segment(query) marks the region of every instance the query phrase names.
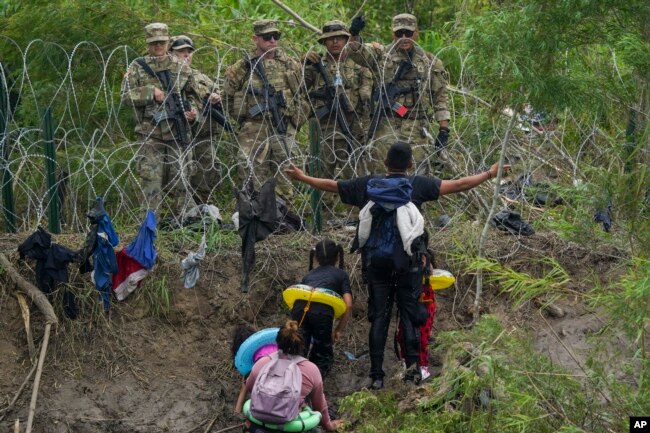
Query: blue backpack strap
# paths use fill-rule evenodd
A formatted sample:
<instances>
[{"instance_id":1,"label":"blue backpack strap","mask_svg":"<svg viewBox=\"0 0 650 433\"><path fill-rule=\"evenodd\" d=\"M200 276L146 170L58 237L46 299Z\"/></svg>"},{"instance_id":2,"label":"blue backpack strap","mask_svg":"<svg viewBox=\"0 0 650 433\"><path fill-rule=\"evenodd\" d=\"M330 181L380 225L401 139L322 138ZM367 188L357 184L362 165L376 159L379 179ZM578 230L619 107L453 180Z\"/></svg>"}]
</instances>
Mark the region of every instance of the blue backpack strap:
<instances>
[{"instance_id":1,"label":"blue backpack strap","mask_svg":"<svg viewBox=\"0 0 650 433\"><path fill-rule=\"evenodd\" d=\"M367 190L369 199L387 209L391 210L406 204L410 202L413 189L410 179L405 177L388 177L384 178L373 178L368 181Z\"/></svg>"}]
</instances>

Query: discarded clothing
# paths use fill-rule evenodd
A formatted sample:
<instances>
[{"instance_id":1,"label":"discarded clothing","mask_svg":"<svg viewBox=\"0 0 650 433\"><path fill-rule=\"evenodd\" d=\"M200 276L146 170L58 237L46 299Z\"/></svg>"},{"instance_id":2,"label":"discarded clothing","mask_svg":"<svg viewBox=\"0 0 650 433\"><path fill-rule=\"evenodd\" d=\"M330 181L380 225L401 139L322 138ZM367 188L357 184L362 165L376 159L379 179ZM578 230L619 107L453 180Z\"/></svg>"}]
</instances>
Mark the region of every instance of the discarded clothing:
<instances>
[{"instance_id":1,"label":"discarded clothing","mask_svg":"<svg viewBox=\"0 0 650 433\"><path fill-rule=\"evenodd\" d=\"M505 209L496 214L492 219L492 223L499 229L513 235L518 235L529 236L534 234L535 232L530 224L522 220L520 215L518 213Z\"/></svg>"},{"instance_id":2,"label":"discarded clothing","mask_svg":"<svg viewBox=\"0 0 650 433\"><path fill-rule=\"evenodd\" d=\"M221 224L222 220L219 209L216 206L207 204L201 204L190 209L184 216L183 226L194 223L199 222L207 222L212 223Z\"/></svg>"},{"instance_id":3,"label":"discarded clothing","mask_svg":"<svg viewBox=\"0 0 650 433\"><path fill-rule=\"evenodd\" d=\"M594 215L594 221L598 223L602 223L603 227L606 232L610 231L612 224L612 220L611 216L612 204L609 200L607 207L604 209L597 209Z\"/></svg>"},{"instance_id":4,"label":"discarded clothing","mask_svg":"<svg viewBox=\"0 0 650 433\"><path fill-rule=\"evenodd\" d=\"M135 239L125 248L125 252L132 258L142 265L145 269L150 270L153 268L157 257L157 251L154 243L157 237L156 228L156 217L153 211L149 209Z\"/></svg>"},{"instance_id":5,"label":"discarded clothing","mask_svg":"<svg viewBox=\"0 0 650 433\"><path fill-rule=\"evenodd\" d=\"M537 206L544 206L549 207L561 205L565 202L556 192L552 191L550 185L542 183L535 183L532 189L535 194L532 199L533 204Z\"/></svg>"},{"instance_id":6,"label":"discarded clothing","mask_svg":"<svg viewBox=\"0 0 650 433\"><path fill-rule=\"evenodd\" d=\"M118 300L122 301L139 286L142 280L148 275L156 260L157 254L154 242L156 238L156 219L153 211L149 209L135 239L126 247L119 251L116 255L117 271L112 277L112 286Z\"/></svg>"},{"instance_id":7,"label":"discarded clothing","mask_svg":"<svg viewBox=\"0 0 650 433\"><path fill-rule=\"evenodd\" d=\"M205 258L206 243L205 234L201 241L198 252L190 252L186 258L181 261L181 265L183 269L181 280L183 280L185 288L193 288L198 280L199 276L199 262Z\"/></svg>"},{"instance_id":8,"label":"discarded clothing","mask_svg":"<svg viewBox=\"0 0 650 433\"><path fill-rule=\"evenodd\" d=\"M278 222L278 226L275 231L277 233L283 234L307 230L306 222L299 216L291 212L282 198L276 196L276 201Z\"/></svg>"},{"instance_id":9,"label":"discarded clothing","mask_svg":"<svg viewBox=\"0 0 650 433\"><path fill-rule=\"evenodd\" d=\"M97 232L102 232L106 233L108 242L113 246L117 246L119 242L119 238L113 227L110 217L104 207L104 200L102 196L97 196L96 199L95 206L86 214L91 224L97 224Z\"/></svg>"},{"instance_id":10,"label":"discarded clothing","mask_svg":"<svg viewBox=\"0 0 650 433\"><path fill-rule=\"evenodd\" d=\"M97 241L97 246L93 254L93 259L94 267L93 278L97 289L100 294L105 312L110 309L110 298L112 283L112 275L118 272L117 263L115 251L108 239L108 235L102 232L98 232Z\"/></svg>"},{"instance_id":11,"label":"discarded clothing","mask_svg":"<svg viewBox=\"0 0 650 433\"><path fill-rule=\"evenodd\" d=\"M67 264L80 258L78 253L64 246L55 243L51 244L51 235L39 226L36 232L29 236L18 248L21 259L28 257L36 260L35 274L36 286L50 298L55 288L56 284L60 282L65 283L69 282ZM72 292L64 287L63 294L64 312L70 318L74 319L77 315L76 298Z\"/></svg>"},{"instance_id":12,"label":"discarded clothing","mask_svg":"<svg viewBox=\"0 0 650 433\"><path fill-rule=\"evenodd\" d=\"M509 181L499 186L499 193L512 200L525 200L525 193L527 189L533 186L532 179L532 175L529 173L525 173L516 180L514 181Z\"/></svg>"},{"instance_id":13,"label":"discarded clothing","mask_svg":"<svg viewBox=\"0 0 650 433\"><path fill-rule=\"evenodd\" d=\"M236 190L238 219L238 232L242 240L242 247L241 251L243 264L241 292L249 292L248 279L255 262L255 243L264 240L278 228L278 213L275 192L275 181L272 177L264 183L258 193L254 191L251 192Z\"/></svg>"},{"instance_id":14,"label":"discarded clothing","mask_svg":"<svg viewBox=\"0 0 650 433\"><path fill-rule=\"evenodd\" d=\"M48 251L51 246L51 235L41 227L38 227L36 231L25 240L22 244L18 246L18 251L22 260L27 257L39 260L44 260Z\"/></svg>"},{"instance_id":15,"label":"discarded clothing","mask_svg":"<svg viewBox=\"0 0 650 433\"><path fill-rule=\"evenodd\" d=\"M145 268L136 260L131 257L126 253L126 249L122 248L116 255L117 271L112 277L112 286L118 300L122 301L139 286L141 282L150 271Z\"/></svg>"}]
</instances>

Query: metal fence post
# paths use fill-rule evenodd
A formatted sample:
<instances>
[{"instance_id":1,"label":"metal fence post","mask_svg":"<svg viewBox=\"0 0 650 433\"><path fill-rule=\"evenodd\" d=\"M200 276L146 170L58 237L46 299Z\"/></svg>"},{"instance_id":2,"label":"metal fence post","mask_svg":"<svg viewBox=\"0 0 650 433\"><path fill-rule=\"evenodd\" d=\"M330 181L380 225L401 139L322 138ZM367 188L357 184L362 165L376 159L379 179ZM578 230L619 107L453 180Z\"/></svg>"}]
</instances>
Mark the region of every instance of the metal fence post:
<instances>
[{"instance_id":1,"label":"metal fence post","mask_svg":"<svg viewBox=\"0 0 650 433\"><path fill-rule=\"evenodd\" d=\"M320 177L322 172L320 158L320 127L318 121L312 118L309 122L309 132L310 152L309 175L316 177ZM313 232L320 234L322 230L321 203L321 191L312 188L310 202L313 214Z\"/></svg>"},{"instance_id":2,"label":"metal fence post","mask_svg":"<svg viewBox=\"0 0 650 433\"><path fill-rule=\"evenodd\" d=\"M48 199L47 211L49 232L56 234L60 233L60 227L59 200L57 192L56 159L56 151L54 143L54 134L51 108L49 107L43 111L43 120L42 127L44 139L44 153Z\"/></svg>"},{"instance_id":3,"label":"metal fence post","mask_svg":"<svg viewBox=\"0 0 650 433\"><path fill-rule=\"evenodd\" d=\"M7 231L11 233L16 233L15 211L15 207L13 191L13 177L9 167L10 161L10 153L8 136L7 132L11 113L11 109L9 105L9 96L7 93L8 86L6 84L4 69L0 64L0 169L2 172L2 203L5 222Z\"/></svg>"}]
</instances>

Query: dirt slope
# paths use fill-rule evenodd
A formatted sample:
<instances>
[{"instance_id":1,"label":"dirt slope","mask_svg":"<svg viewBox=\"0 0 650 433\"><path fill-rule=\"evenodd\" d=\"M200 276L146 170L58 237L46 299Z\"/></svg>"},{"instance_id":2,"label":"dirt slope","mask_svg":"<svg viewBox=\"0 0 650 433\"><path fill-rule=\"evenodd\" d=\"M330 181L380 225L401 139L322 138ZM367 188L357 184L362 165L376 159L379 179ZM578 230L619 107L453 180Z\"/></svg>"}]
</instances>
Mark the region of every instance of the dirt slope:
<instances>
[{"instance_id":1,"label":"dirt slope","mask_svg":"<svg viewBox=\"0 0 650 433\"><path fill-rule=\"evenodd\" d=\"M309 237L296 240L276 236L260 245L251 294L239 293L240 261L236 251L223 250L206 258L197 288L183 289L179 279L180 271L174 254L166 255L148 279L146 293L136 293L115 307L110 323L98 312L99 306L88 277L71 271L72 283L84 297L81 317L75 321L64 319L52 337L41 383L34 431L45 433L203 432L212 423L210 431L215 432L242 422L231 412L241 379L232 367L229 347L231 334L236 324L248 322L259 328L280 325L288 315L281 298L281 289L300 279L307 266L305 256L295 245L309 243ZM563 318L550 317L531 302L515 310L506 296L496 294L497 289L488 287L482 304L485 312L497 314L507 326L527 327L533 331L538 349L569 369L579 371L589 334L598 330L602 321L582 304L565 299L559 305L566 313ZM594 277L611 275L620 259L614 251L598 252L560 241L552 235L540 234L518 240L500 233L492 233L489 242L489 254L532 274L539 272L535 260L546 255L553 255L571 275L573 290L583 291ZM346 264L351 272L355 299L354 314L343 342L336 347L335 367L326 384L326 393L330 401L366 386L369 367L367 352L366 290L358 279L358 256L349 256ZM31 368L22 317L10 283L4 276L0 278L0 410L10 402ZM435 329L440 330L455 329L470 324L474 288L472 275L459 275L457 286L439 293ZM0 430L9 432L16 418L26 422L31 391L30 384L0 425ZM389 376L398 373L398 365L392 352L392 323L386 350L386 369ZM32 320L37 350L43 335L42 316L32 307ZM27 234L4 237L0 249L9 255ZM169 292L170 305L167 314L154 295L164 286ZM440 252L450 247L452 238L443 232L435 236ZM33 280L33 271L13 255L12 259L24 276ZM58 242L74 246L79 239L59 237ZM438 267L449 268L444 255L438 255ZM358 360L348 360L343 351L358 355ZM347 240L351 234L342 232L333 236Z\"/></svg>"}]
</instances>

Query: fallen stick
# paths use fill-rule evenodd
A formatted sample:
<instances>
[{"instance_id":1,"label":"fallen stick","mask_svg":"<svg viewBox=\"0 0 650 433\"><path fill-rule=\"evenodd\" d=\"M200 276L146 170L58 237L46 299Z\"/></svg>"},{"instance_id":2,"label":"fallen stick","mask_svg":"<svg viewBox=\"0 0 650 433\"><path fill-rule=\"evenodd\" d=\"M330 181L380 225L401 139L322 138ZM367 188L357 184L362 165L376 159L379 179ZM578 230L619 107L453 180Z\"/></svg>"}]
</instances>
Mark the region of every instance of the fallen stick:
<instances>
[{"instance_id":1,"label":"fallen stick","mask_svg":"<svg viewBox=\"0 0 650 433\"><path fill-rule=\"evenodd\" d=\"M46 318L46 323L56 326L58 325L58 319L50 303L44 294L36 287L21 276L4 254L0 253L0 263L5 270L7 275L16 285L18 289L29 296L30 298Z\"/></svg>"},{"instance_id":2,"label":"fallen stick","mask_svg":"<svg viewBox=\"0 0 650 433\"><path fill-rule=\"evenodd\" d=\"M17 293L15 294L21 309L21 312L25 327L30 359L33 364L36 357L36 351L30 324L30 312L27 303L25 295L21 293Z\"/></svg>"},{"instance_id":3,"label":"fallen stick","mask_svg":"<svg viewBox=\"0 0 650 433\"><path fill-rule=\"evenodd\" d=\"M306 21L299 15L279 0L272 0L272 2L281 8L290 15L294 17L298 21L305 27L315 33L319 35L322 33L321 30L312 25Z\"/></svg>"},{"instance_id":4,"label":"fallen stick","mask_svg":"<svg viewBox=\"0 0 650 433\"><path fill-rule=\"evenodd\" d=\"M37 368L37 364L34 364L31 370L28 374L19 388L16 394L13 399L8 406L0 410L3 414L0 417L1 422L13 407L16 402L29 381Z\"/></svg>"},{"instance_id":5,"label":"fallen stick","mask_svg":"<svg viewBox=\"0 0 650 433\"><path fill-rule=\"evenodd\" d=\"M15 422L14 429L14 433L20 433L20 422L18 418L17 418Z\"/></svg>"},{"instance_id":6,"label":"fallen stick","mask_svg":"<svg viewBox=\"0 0 650 433\"><path fill-rule=\"evenodd\" d=\"M31 433L34 416L35 412L39 386L40 384L40 379L43 367L45 356L47 352L47 348L52 325L51 323L47 323L45 329L44 339L42 345L37 369L33 387L32 396L30 404L27 424L26 433Z\"/></svg>"},{"instance_id":7,"label":"fallen stick","mask_svg":"<svg viewBox=\"0 0 650 433\"><path fill-rule=\"evenodd\" d=\"M497 206L499 201L499 188L504 171L503 169L508 143L517 118L517 112L515 111L510 119L504 136L502 140L497 174L493 191L492 202L483 228L479 237L477 256L480 258L484 258L484 247L486 242L492 219L496 213ZM472 311L473 317L472 324L475 325L480 317L480 304L483 287L483 268L479 268L477 275L476 282L475 298Z\"/></svg>"},{"instance_id":8,"label":"fallen stick","mask_svg":"<svg viewBox=\"0 0 650 433\"><path fill-rule=\"evenodd\" d=\"M213 433L222 433L228 431L233 430L237 428L245 426L244 425L244 423L240 423L240 424L235 425L219 430ZM212 423L213 425L216 420L216 418L215 418ZM208 430L205 431L208 432Z\"/></svg>"}]
</instances>

